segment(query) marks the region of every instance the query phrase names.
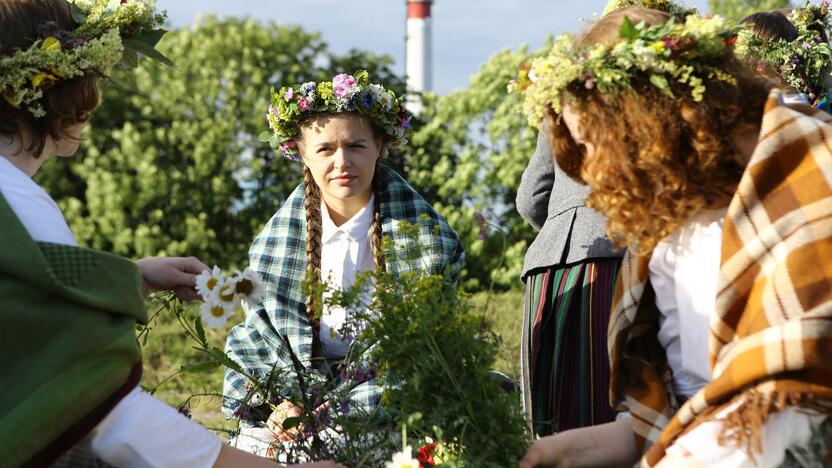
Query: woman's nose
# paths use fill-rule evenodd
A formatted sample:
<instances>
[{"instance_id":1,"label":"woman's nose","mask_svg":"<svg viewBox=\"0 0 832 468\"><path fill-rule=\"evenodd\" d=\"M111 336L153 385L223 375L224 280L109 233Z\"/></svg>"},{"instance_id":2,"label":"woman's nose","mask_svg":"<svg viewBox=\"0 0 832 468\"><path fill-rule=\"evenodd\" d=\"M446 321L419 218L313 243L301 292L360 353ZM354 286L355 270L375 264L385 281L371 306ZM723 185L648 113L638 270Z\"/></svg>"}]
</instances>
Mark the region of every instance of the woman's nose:
<instances>
[{"instance_id":1,"label":"woman's nose","mask_svg":"<svg viewBox=\"0 0 832 468\"><path fill-rule=\"evenodd\" d=\"M334 156L334 164L336 168L346 168L351 166L351 161L347 149L343 147L339 147L335 152Z\"/></svg>"}]
</instances>

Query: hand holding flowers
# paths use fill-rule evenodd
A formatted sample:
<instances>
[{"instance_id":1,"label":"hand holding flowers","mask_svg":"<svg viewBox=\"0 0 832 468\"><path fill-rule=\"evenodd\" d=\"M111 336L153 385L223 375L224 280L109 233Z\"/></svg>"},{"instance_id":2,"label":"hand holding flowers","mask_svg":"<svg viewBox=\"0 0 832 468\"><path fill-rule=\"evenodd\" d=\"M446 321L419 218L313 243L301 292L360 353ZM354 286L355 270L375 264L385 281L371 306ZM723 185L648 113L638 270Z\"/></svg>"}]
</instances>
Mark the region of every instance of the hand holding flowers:
<instances>
[{"instance_id":1,"label":"hand holding flowers","mask_svg":"<svg viewBox=\"0 0 832 468\"><path fill-rule=\"evenodd\" d=\"M200 298L194 288L196 284L196 275L208 267L198 259L194 257L149 257L137 261L136 263L142 274L142 282L141 291L143 296L154 290L173 290L176 296L183 301L192 301Z\"/></svg>"}]
</instances>

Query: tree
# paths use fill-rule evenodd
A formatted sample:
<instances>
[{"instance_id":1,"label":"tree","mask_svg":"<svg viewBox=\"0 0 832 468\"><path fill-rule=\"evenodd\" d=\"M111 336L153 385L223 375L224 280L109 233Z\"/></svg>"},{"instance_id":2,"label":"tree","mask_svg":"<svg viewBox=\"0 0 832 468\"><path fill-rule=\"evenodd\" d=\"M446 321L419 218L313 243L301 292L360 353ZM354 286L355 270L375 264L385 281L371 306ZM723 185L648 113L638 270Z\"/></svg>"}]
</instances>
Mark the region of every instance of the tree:
<instances>
[{"instance_id":1,"label":"tree","mask_svg":"<svg viewBox=\"0 0 832 468\"><path fill-rule=\"evenodd\" d=\"M264 129L270 87L284 83L328 79L336 73L367 69L372 78L400 94L404 89L403 79L391 71L392 59L356 50L339 55L331 53L318 34L304 32L298 27L231 18L220 20L210 17L194 27L170 32L160 43L161 50L177 64L173 69L145 61L136 69L117 72L103 90L101 103L83 137L87 140L73 162L53 161L37 174L39 180L59 202L81 244L135 258L156 255L196 255L208 263L229 266L245 265L249 244L301 179L301 165L285 160L256 138ZM437 208L460 234L466 247L466 289L481 290L493 280L500 289L517 285L524 253L535 233L515 213L514 200L521 173L534 149L536 130L529 128L519 110L520 96L507 94L506 85L530 54L524 49L496 53L471 80L469 88L441 97L425 95L426 109L414 123L415 132L410 144L393 153L387 163L393 166ZM474 212L491 206L490 220L508 234L480 232Z\"/></svg>"},{"instance_id":2,"label":"tree","mask_svg":"<svg viewBox=\"0 0 832 468\"><path fill-rule=\"evenodd\" d=\"M516 51L504 50L492 56L471 79L468 88L441 97L426 96L426 110L421 117L424 123L413 137L413 148L406 165L411 183L433 197L434 204L461 236L466 248L465 287L470 290L482 289L492 281L501 289L518 285L525 251L534 236L533 229L517 215L514 203L521 175L535 149L537 130L529 127L524 116L519 111L522 96L507 93L507 82L516 77L519 66L533 55L540 54L550 46L546 46L531 55L524 47ZM506 234L493 230L486 232L477 224L476 211L485 211L487 219Z\"/></svg>"},{"instance_id":3,"label":"tree","mask_svg":"<svg viewBox=\"0 0 832 468\"><path fill-rule=\"evenodd\" d=\"M39 181L59 200L73 230L82 244L135 258L154 255L197 255L209 264L242 265L251 241L301 179L300 165L281 158L256 138L267 126L264 116L269 102L269 88L280 83L327 79L337 72L367 69L376 80L400 93L404 88L403 81L391 71L392 59L354 50L342 55L332 54L317 33L306 33L298 27L240 19L208 18L191 29L176 30L166 35L159 48L177 64L172 69L144 61L137 69L117 72L103 89L101 107L95 112L84 137L87 141L71 164L55 161L39 173Z\"/></svg>"},{"instance_id":4,"label":"tree","mask_svg":"<svg viewBox=\"0 0 832 468\"><path fill-rule=\"evenodd\" d=\"M740 20L751 14L757 12L788 8L791 6L789 0L709 0L709 7L712 13L718 14L734 20Z\"/></svg>"}]
</instances>

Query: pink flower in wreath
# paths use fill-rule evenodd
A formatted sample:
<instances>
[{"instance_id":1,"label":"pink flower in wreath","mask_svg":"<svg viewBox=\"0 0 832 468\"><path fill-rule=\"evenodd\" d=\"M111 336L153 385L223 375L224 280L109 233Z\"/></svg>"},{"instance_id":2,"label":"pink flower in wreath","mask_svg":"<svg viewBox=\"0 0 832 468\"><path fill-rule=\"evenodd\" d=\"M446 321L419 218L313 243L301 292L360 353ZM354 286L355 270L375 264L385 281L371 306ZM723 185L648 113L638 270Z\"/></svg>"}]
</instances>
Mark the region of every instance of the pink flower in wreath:
<instances>
[{"instance_id":1,"label":"pink flower in wreath","mask_svg":"<svg viewBox=\"0 0 832 468\"><path fill-rule=\"evenodd\" d=\"M355 78L351 75L345 74L339 74L334 77L332 81L334 90L334 95L339 99L343 97L352 87L356 86L357 82Z\"/></svg>"},{"instance_id":2,"label":"pink flower in wreath","mask_svg":"<svg viewBox=\"0 0 832 468\"><path fill-rule=\"evenodd\" d=\"M311 108L310 107L308 99L304 97L305 98L301 98L298 102L298 107L299 107L301 111L307 111Z\"/></svg>"},{"instance_id":3,"label":"pink flower in wreath","mask_svg":"<svg viewBox=\"0 0 832 468\"><path fill-rule=\"evenodd\" d=\"M280 145L281 150L284 152L290 152L296 149L297 145L296 141L292 140L287 140Z\"/></svg>"},{"instance_id":4,"label":"pink flower in wreath","mask_svg":"<svg viewBox=\"0 0 832 468\"><path fill-rule=\"evenodd\" d=\"M294 91L292 87L288 88L284 95L284 97L287 102L292 100L292 99L294 96Z\"/></svg>"}]
</instances>

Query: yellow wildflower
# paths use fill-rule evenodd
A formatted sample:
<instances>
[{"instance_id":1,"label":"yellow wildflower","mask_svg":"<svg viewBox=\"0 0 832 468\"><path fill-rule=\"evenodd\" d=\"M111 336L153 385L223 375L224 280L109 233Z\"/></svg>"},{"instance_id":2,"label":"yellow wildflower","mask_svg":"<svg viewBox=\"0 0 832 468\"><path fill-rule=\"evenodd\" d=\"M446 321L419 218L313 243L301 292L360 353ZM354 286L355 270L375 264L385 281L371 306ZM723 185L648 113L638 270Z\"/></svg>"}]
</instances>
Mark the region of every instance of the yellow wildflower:
<instances>
[{"instance_id":1,"label":"yellow wildflower","mask_svg":"<svg viewBox=\"0 0 832 468\"><path fill-rule=\"evenodd\" d=\"M50 36L43 40L41 47L45 52L50 53L55 53L61 51L61 45L57 38Z\"/></svg>"}]
</instances>

